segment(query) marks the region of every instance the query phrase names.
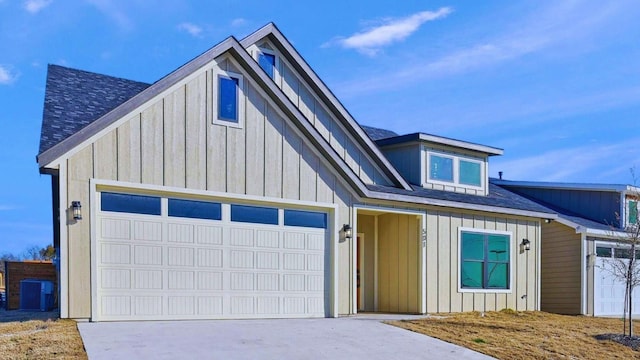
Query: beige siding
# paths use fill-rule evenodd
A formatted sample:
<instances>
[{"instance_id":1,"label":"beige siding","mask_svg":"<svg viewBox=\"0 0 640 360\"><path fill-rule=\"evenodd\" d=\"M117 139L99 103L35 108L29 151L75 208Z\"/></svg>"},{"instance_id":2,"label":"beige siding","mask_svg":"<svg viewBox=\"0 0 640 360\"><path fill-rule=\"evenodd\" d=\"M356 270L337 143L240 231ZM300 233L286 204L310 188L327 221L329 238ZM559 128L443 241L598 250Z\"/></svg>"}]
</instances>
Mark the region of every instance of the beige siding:
<instances>
[{"instance_id":1,"label":"beige siding","mask_svg":"<svg viewBox=\"0 0 640 360\"><path fill-rule=\"evenodd\" d=\"M576 233L574 229L556 222L542 225L542 247L541 260L542 264L541 281L541 309L544 311L563 314L581 314L581 235Z\"/></svg>"},{"instance_id":2,"label":"beige siding","mask_svg":"<svg viewBox=\"0 0 640 360\"><path fill-rule=\"evenodd\" d=\"M337 181L334 173L293 127L276 109L274 103L265 98L245 73L245 93L248 98L245 108L245 125L240 128L212 124L216 104L211 91L213 64L167 92L150 101L148 106L135 113L129 114L114 128L68 159L68 197L60 201L80 200L87 219L68 226L69 262L69 316L73 318L89 318L91 313L90 292L90 221L91 205L89 180L93 178L202 190L216 191L290 199L337 203L339 217L335 220L339 225L351 223L353 197L350 190ZM352 278L351 273L352 240L338 243L339 314L351 313ZM240 71L229 62L226 67Z\"/></svg>"},{"instance_id":3,"label":"beige siding","mask_svg":"<svg viewBox=\"0 0 640 360\"><path fill-rule=\"evenodd\" d=\"M311 90L312 88L300 75L287 60L276 52L279 59L277 72L280 74L282 82L277 77L276 82L281 88L285 94L307 119L330 144L342 158L346 160L352 170L367 183L391 185L390 181L383 174L370 157L363 154L364 149L356 144L356 140L351 135L347 135L343 126L339 124L337 117L324 106L318 94ZM256 46L271 49L275 48L267 41L261 41L249 47Z\"/></svg>"},{"instance_id":4,"label":"beige siding","mask_svg":"<svg viewBox=\"0 0 640 360\"><path fill-rule=\"evenodd\" d=\"M91 289L90 272L90 223L87 216L86 220L76 221L68 221L67 235L69 266L68 270L69 278L68 286L69 290L69 308L68 313L70 318L85 318L89 316L91 310L90 293ZM66 202L69 209L72 201L80 201L83 206L83 213L89 214L90 205L89 184L89 179L93 177L93 146L89 145L80 151L72 158L68 160L67 180L68 199L61 199L61 202ZM60 215L69 218L68 213Z\"/></svg>"},{"instance_id":5,"label":"beige siding","mask_svg":"<svg viewBox=\"0 0 640 360\"><path fill-rule=\"evenodd\" d=\"M362 310L371 312L375 310L375 266L376 220L375 216L369 215L358 215L357 226L358 236L362 235L361 241L363 242L361 249L365 252L361 256L362 261L360 265L360 280L364 302Z\"/></svg>"},{"instance_id":6,"label":"beige siding","mask_svg":"<svg viewBox=\"0 0 640 360\"><path fill-rule=\"evenodd\" d=\"M378 306L377 310L383 312L410 313L418 313L420 310L418 289L420 288L418 276L419 272L419 224L415 215L390 214L378 215Z\"/></svg>"},{"instance_id":7,"label":"beige siding","mask_svg":"<svg viewBox=\"0 0 640 360\"><path fill-rule=\"evenodd\" d=\"M427 312L491 311L509 308L516 310L537 310L538 289L537 284L538 258L535 250L540 240L540 222L525 218L497 217L479 213L467 213L442 211L427 209L426 282ZM494 292L463 292L458 289L459 273L458 235L460 227L511 232L511 262L512 290L506 293ZM520 253L519 244L524 237L531 241L532 251Z\"/></svg>"}]
</instances>

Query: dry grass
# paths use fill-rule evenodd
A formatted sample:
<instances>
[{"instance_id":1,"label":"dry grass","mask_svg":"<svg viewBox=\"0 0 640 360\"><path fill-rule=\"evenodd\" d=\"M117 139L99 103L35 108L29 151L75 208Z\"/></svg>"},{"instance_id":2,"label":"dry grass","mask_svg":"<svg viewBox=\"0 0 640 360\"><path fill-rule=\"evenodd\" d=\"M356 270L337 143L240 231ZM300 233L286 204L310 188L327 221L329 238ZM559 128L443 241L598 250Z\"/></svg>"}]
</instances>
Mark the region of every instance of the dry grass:
<instances>
[{"instance_id":1,"label":"dry grass","mask_svg":"<svg viewBox=\"0 0 640 360\"><path fill-rule=\"evenodd\" d=\"M26 313L14 311L1 311L0 316L0 359L88 359L75 321L58 319L57 316L45 316L51 313Z\"/></svg>"},{"instance_id":2,"label":"dry grass","mask_svg":"<svg viewBox=\"0 0 640 360\"><path fill-rule=\"evenodd\" d=\"M620 319L557 315L541 312L518 312L506 310L501 312L473 313L449 314L417 320L395 321L390 324L416 332L421 333L501 359L640 359L640 353L630 348L612 341L598 341L593 336L608 333L621 333L623 324ZM640 321L636 321L636 326L640 331Z\"/></svg>"}]
</instances>

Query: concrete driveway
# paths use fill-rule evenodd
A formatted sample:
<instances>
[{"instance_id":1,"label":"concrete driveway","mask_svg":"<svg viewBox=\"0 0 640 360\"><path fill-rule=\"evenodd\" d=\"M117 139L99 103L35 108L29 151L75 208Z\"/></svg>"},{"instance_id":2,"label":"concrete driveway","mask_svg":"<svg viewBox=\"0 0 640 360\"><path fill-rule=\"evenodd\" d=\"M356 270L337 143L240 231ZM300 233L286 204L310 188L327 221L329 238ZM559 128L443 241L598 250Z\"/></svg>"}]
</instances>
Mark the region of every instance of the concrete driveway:
<instances>
[{"instance_id":1,"label":"concrete driveway","mask_svg":"<svg viewBox=\"0 0 640 360\"><path fill-rule=\"evenodd\" d=\"M382 315L361 316L331 319L225 320L121 322L101 323L78 323L79 329L90 360L107 359L364 359L368 360L385 359L491 359L486 356L458 346L382 323L381 321L389 318Z\"/></svg>"}]
</instances>

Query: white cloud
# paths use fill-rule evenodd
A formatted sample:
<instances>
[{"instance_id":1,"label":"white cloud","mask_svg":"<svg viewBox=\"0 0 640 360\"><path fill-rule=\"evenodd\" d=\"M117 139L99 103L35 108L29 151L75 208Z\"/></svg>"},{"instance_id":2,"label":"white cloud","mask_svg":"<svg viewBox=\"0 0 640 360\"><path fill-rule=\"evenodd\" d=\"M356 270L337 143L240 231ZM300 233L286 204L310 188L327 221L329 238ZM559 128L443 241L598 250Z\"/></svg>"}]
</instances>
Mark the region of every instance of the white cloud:
<instances>
[{"instance_id":1,"label":"white cloud","mask_svg":"<svg viewBox=\"0 0 640 360\"><path fill-rule=\"evenodd\" d=\"M375 55L383 47L396 42L402 41L418 30L420 26L426 22L445 17L453 11L448 7L444 7L434 12L430 11L424 11L399 19L391 19L387 20L382 24L362 32L357 33L346 38L337 38L324 44L323 47L331 46L333 44L337 44L345 48L354 49L368 55Z\"/></svg>"},{"instance_id":2,"label":"white cloud","mask_svg":"<svg viewBox=\"0 0 640 360\"><path fill-rule=\"evenodd\" d=\"M185 22L178 25L178 29L182 31L184 31L195 37L199 37L201 34L203 30L201 27L189 22Z\"/></svg>"},{"instance_id":3,"label":"white cloud","mask_svg":"<svg viewBox=\"0 0 640 360\"><path fill-rule=\"evenodd\" d=\"M18 74L11 70L10 66L0 65L0 85L7 85L11 84L17 80L18 76Z\"/></svg>"},{"instance_id":4,"label":"white cloud","mask_svg":"<svg viewBox=\"0 0 640 360\"><path fill-rule=\"evenodd\" d=\"M236 27L242 26L246 24L247 23L246 19L242 18L236 18L231 21L231 26Z\"/></svg>"},{"instance_id":5,"label":"white cloud","mask_svg":"<svg viewBox=\"0 0 640 360\"><path fill-rule=\"evenodd\" d=\"M52 3L52 0L28 0L24 2L24 7L26 11L33 14L37 13Z\"/></svg>"},{"instance_id":6,"label":"white cloud","mask_svg":"<svg viewBox=\"0 0 640 360\"><path fill-rule=\"evenodd\" d=\"M604 23L614 21L623 9L614 4L605 3L597 12L579 2L568 2L535 12L535 16L522 19L516 19L502 28L503 33L477 41L470 45L456 48L454 42L449 47L453 50L436 57L428 54L424 56L415 56L401 70L376 72L385 75L374 76L347 82L339 85L342 94L348 96L383 90L393 90L399 87L406 87L408 83L420 82L427 79L443 77L465 73L504 63L535 53L540 53L550 48L557 49L576 49L580 39L592 40L592 35L598 33Z\"/></svg>"}]
</instances>

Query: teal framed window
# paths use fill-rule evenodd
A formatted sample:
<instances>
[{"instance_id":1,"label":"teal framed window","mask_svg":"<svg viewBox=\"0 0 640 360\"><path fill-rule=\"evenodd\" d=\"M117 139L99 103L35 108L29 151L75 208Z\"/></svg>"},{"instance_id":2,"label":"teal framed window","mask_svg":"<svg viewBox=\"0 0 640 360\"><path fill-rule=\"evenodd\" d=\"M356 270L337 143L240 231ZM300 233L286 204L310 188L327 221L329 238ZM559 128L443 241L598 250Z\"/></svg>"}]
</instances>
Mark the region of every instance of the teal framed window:
<instances>
[{"instance_id":1,"label":"teal framed window","mask_svg":"<svg viewBox=\"0 0 640 360\"><path fill-rule=\"evenodd\" d=\"M510 262L511 254L510 249L511 235L504 233L484 232L478 231L460 230L460 288L465 289L496 290L510 290Z\"/></svg>"},{"instance_id":2,"label":"teal framed window","mask_svg":"<svg viewBox=\"0 0 640 360\"><path fill-rule=\"evenodd\" d=\"M637 201L632 200L628 201L628 224L633 225L638 224L638 201Z\"/></svg>"}]
</instances>

